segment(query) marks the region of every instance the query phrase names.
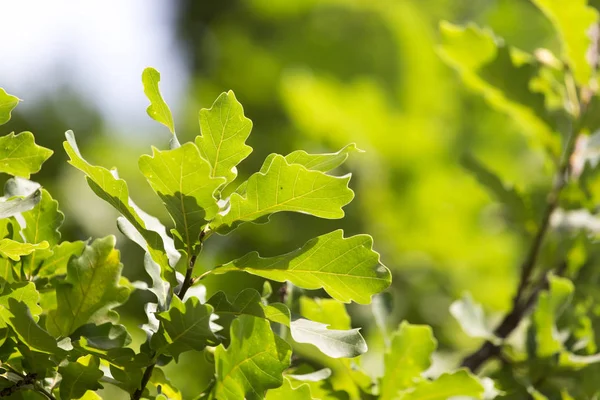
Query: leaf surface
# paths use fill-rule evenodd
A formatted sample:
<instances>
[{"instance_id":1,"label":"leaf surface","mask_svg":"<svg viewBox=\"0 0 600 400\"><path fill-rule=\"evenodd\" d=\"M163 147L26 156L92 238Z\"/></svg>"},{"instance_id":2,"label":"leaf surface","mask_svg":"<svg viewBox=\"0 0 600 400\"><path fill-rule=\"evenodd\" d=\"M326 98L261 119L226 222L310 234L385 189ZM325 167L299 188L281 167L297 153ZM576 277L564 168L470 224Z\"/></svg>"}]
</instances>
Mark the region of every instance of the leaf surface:
<instances>
[{"instance_id":1,"label":"leaf surface","mask_svg":"<svg viewBox=\"0 0 600 400\"><path fill-rule=\"evenodd\" d=\"M264 399L266 390L279 387L283 384L283 372L290 364L291 348L284 340L273 334L269 322L263 319L246 315L242 315L234 320L231 327L231 345L226 349L220 344L215 351L216 382L214 391L215 397L221 400L249 400Z\"/></svg>"},{"instance_id":2,"label":"leaf surface","mask_svg":"<svg viewBox=\"0 0 600 400\"><path fill-rule=\"evenodd\" d=\"M64 400L77 399L81 398L89 390L94 391L103 388L99 381L104 374L99 368L99 361L96 357L90 356L85 356L74 362L70 362L65 366L59 367L59 372L62 377L59 388L60 392L60 398Z\"/></svg>"},{"instance_id":3,"label":"leaf surface","mask_svg":"<svg viewBox=\"0 0 600 400\"><path fill-rule=\"evenodd\" d=\"M225 273L231 271L240 270L269 279L281 282L288 280L297 286L307 289L325 289L333 298L346 303L353 301L362 304L369 304L372 295L381 292L390 285L391 275L388 269L380 263L378 254L372 250L372 238L367 235L360 235L344 238L342 230L337 230L310 240L300 249L284 255L270 258L261 258L258 253L254 252L249 253L241 258L228 263L214 269L213 273Z\"/></svg>"},{"instance_id":4,"label":"leaf surface","mask_svg":"<svg viewBox=\"0 0 600 400\"><path fill-rule=\"evenodd\" d=\"M12 111L18 104L20 100L16 97L7 93L3 88L0 88L0 126L6 123L10 120Z\"/></svg>"},{"instance_id":5,"label":"leaf surface","mask_svg":"<svg viewBox=\"0 0 600 400\"><path fill-rule=\"evenodd\" d=\"M173 135L173 140L177 145L171 147L178 147L178 142L175 133L175 129L172 114L167 104L163 99L159 88L160 74L155 68L147 67L142 74L142 81L145 95L149 100L151 104L147 108L147 113L151 118L167 127Z\"/></svg>"},{"instance_id":6,"label":"leaf surface","mask_svg":"<svg viewBox=\"0 0 600 400\"><path fill-rule=\"evenodd\" d=\"M41 190L38 189L26 196L14 196L0 202L0 219L11 217L27 211L33 209L41 200Z\"/></svg>"},{"instance_id":7,"label":"leaf surface","mask_svg":"<svg viewBox=\"0 0 600 400\"><path fill-rule=\"evenodd\" d=\"M244 116L243 108L236 98L233 91L220 94L210 109L202 109L199 113L199 119L201 131L201 135L197 137L195 141L203 158L207 160L211 167L211 177L224 177L226 184L234 180L237 175L236 166L252 152L252 148L245 143L252 129L252 121Z\"/></svg>"},{"instance_id":8,"label":"leaf surface","mask_svg":"<svg viewBox=\"0 0 600 400\"><path fill-rule=\"evenodd\" d=\"M310 386L307 384L302 384L297 386L296 388L292 387L290 380L288 378L284 378L283 385L276 389L272 389L267 391L266 400L277 400L281 399L290 400L309 400L313 399L311 392Z\"/></svg>"},{"instance_id":9,"label":"leaf surface","mask_svg":"<svg viewBox=\"0 0 600 400\"><path fill-rule=\"evenodd\" d=\"M37 250L44 249L48 249L48 242L44 241L35 244L33 243L23 243L19 242L9 239L0 239L0 254L5 257L7 257L15 261L19 261L22 256L28 255L32 253Z\"/></svg>"},{"instance_id":10,"label":"leaf surface","mask_svg":"<svg viewBox=\"0 0 600 400\"><path fill-rule=\"evenodd\" d=\"M359 332L360 329L338 330L328 329L328 325L302 318L291 321L290 330L293 339L299 343L308 343L315 346L326 355L332 358L351 358L356 357L366 352L368 348L366 342Z\"/></svg>"},{"instance_id":11,"label":"leaf surface","mask_svg":"<svg viewBox=\"0 0 600 400\"><path fill-rule=\"evenodd\" d=\"M446 400L455 396L466 396L478 399L483 398L484 388L477 378L465 370L461 370L456 372L443 374L434 381L422 381L413 388L402 393L395 399L402 400Z\"/></svg>"},{"instance_id":12,"label":"leaf surface","mask_svg":"<svg viewBox=\"0 0 600 400\"><path fill-rule=\"evenodd\" d=\"M0 137L0 172L15 176L29 178L31 174L39 172L43 163L53 154L53 151L35 144L34 135L30 132L22 132L16 135L13 133Z\"/></svg>"}]
</instances>

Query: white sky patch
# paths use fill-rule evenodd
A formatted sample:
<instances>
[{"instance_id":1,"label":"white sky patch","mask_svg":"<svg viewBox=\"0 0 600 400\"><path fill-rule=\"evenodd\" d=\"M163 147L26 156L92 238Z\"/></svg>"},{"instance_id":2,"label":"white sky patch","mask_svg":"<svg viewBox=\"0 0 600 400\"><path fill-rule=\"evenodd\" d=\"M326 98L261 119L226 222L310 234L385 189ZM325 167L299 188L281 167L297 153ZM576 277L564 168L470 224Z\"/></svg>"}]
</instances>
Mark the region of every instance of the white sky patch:
<instances>
[{"instance_id":1,"label":"white sky patch","mask_svg":"<svg viewBox=\"0 0 600 400\"><path fill-rule=\"evenodd\" d=\"M0 87L4 87L8 92L26 100L20 107L26 108L28 101L32 103L44 93L52 94L59 85L67 84L82 94L85 100L95 102L100 107L110 126L118 127L122 132L124 128L143 129L150 126L154 131L156 126L145 113L148 102L143 93L141 81L142 70L149 65L161 71L161 89L166 100L173 110L177 110L187 83L187 73L177 45L172 27L173 3L169 0L87 0L83 1L61 0L0 0L0 34L3 38L0 44Z\"/></svg>"}]
</instances>

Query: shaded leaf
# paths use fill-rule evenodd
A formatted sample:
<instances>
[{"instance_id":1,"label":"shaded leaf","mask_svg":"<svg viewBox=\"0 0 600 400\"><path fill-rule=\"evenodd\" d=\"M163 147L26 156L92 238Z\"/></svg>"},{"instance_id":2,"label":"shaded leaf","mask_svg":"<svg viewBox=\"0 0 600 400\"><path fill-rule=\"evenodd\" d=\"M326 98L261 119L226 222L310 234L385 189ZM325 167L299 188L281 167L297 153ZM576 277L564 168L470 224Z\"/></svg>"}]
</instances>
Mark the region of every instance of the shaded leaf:
<instances>
[{"instance_id":1,"label":"shaded leaf","mask_svg":"<svg viewBox=\"0 0 600 400\"><path fill-rule=\"evenodd\" d=\"M290 365L291 349L287 343L272 332L268 321L247 315L242 315L234 320L231 327L231 345L226 349L220 344L215 351L216 382L214 390L215 397L221 400L247 400L264 399L266 389L277 388L283 384L283 371Z\"/></svg>"},{"instance_id":2,"label":"shaded leaf","mask_svg":"<svg viewBox=\"0 0 600 400\"><path fill-rule=\"evenodd\" d=\"M142 74L142 81L144 89L144 93L151 103L147 108L147 113L151 118L167 127L173 135L171 146L173 148L179 147L179 143L175 133L175 129L172 114L167 104L163 99L159 88L160 74L155 68L147 67Z\"/></svg>"},{"instance_id":3,"label":"shaded leaf","mask_svg":"<svg viewBox=\"0 0 600 400\"><path fill-rule=\"evenodd\" d=\"M594 24L598 23L598 12L592 7L587 5L587 0L533 0L533 2L548 18L554 26L561 41L563 56L568 62L570 68L573 72L574 77L579 84L583 86L588 86L592 73L592 68L587 59L587 54L588 50L592 44L592 41L588 35L588 29Z\"/></svg>"},{"instance_id":4,"label":"shaded leaf","mask_svg":"<svg viewBox=\"0 0 600 400\"><path fill-rule=\"evenodd\" d=\"M159 391L163 394L165 399L172 400L182 400L183 398L181 392L176 388L173 385L170 381L165 375L162 369L158 368L154 368L149 383L155 387ZM158 396L156 399L158 400Z\"/></svg>"},{"instance_id":5,"label":"shaded leaf","mask_svg":"<svg viewBox=\"0 0 600 400\"><path fill-rule=\"evenodd\" d=\"M52 255L51 255L44 259L37 273L37 277L50 277L58 275L62 275L67 273L67 267L69 260L73 257L79 257L83 251L87 243L80 241L72 242L64 241L52 248Z\"/></svg>"},{"instance_id":6,"label":"shaded leaf","mask_svg":"<svg viewBox=\"0 0 600 400\"><path fill-rule=\"evenodd\" d=\"M44 241L35 244L33 243L23 243L19 242L9 239L0 239L0 254L5 257L7 257L15 261L19 261L22 256L28 255L32 253L37 250L48 249L48 242Z\"/></svg>"},{"instance_id":7,"label":"shaded leaf","mask_svg":"<svg viewBox=\"0 0 600 400\"><path fill-rule=\"evenodd\" d=\"M108 322L100 325L92 324L85 324L76 329L70 336L72 340L76 340L82 337L86 338L87 345L98 349L105 350L116 348L121 348L127 346L131 341L131 337L123 325L116 325Z\"/></svg>"},{"instance_id":8,"label":"shaded leaf","mask_svg":"<svg viewBox=\"0 0 600 400\"><path fill-rule=\"evenodd\" d=\"M56 285L57 308L49 312L46 324L48 331L56 336L67 336L74 332L78 327L90 322L104 322L110 318L110 309L125 302L129 294L129 289L119 284L122 265L119 260L119 252L114 248L116 239L112 236L96 240L86 247L81 257L71 259L67 267L67 275L65 280Z\"/></svg>"},{"instance_id":9,"label":"shaded leaf","mask_svg":"<svg viewBox=\"0 0 600 400\"><path fill-rule=\"evenodd\" d=\"M340 330L328 329L328 325L301 318L291 322L290 329L292 337L297 343L308 343L314 345L322 352L328 356L334 358L352 358L364 353L367 351L367 345L363 338L358 331L361 329Z\"/></svg>"},{"instance_id":10,"label":"shaded leaf","mask_svg":"<svg viewBox=\"0 0 600 400\"><path fill-rule=\"evenodd\" d=\"M156 318L161 322L167 334L168 351L177 360L180 354L185 351L196 350L200 351L204 349L207 344L215 344L216 338L210 326L211 316L213 309L212 305L202 304L201 305L197 297L190 297L184 304L178 297L174 296L169 309L170 310L156 314Z\"/></svg>"},{"instance_id":11,"label":"shaded leaf","mask_svg":"<svg viewBox=\"0 0 600 400\"><path fill-rule=\"evenodd\" d=\"M163 151L153 148L153 156L143 155L139 161L139 167L154 190L164 203L175 224L176 231L187 252L191 254L199 242L199 237L203 224L214 217L218 210L217 200L214 195L217 189L225 182L225 178L211 177L211 168L207 161L201 157L197 147L192 143L187 143L180 147L172 150Z\"/></svg>"},{"instance_id":12,"label":"shaded leaf","mask_svg":"<svg viewBox=\"0 0 600 400\"><path fill-rule=\"evenodd\" d=\"M0 172L15 176L29 178L31 174L39 172L43 163L53 154L53 151L35 144L34 135L30 132L22 132L16 135L13 133L0 137Z\"/></svg>"},{"instance_id":13,"label":"shaded leaf","mask_svg":"<svg viewBox=\"0 0 600 400\"><path fill-rule=\"evenodd\" d=\"M450 312L459 323L464 332L471 337L487 339L493 341L497 340L490 327L488 327L483 309L481 305L474 302L470 294L466 292L461 299L453 302L450 307Z\"/></svg>"},{"instance_id":14,"label":"shaded leaf","mask_svg":"<svg viewBox=\"0 0 600 400\"><path fill-rule=\"evenodd\" d=\"M431 366L431 357L437 346L431 327L424 325L412 325L405 321L400 324L399 329L392 336L391 345L385 353L384 357L385 373L380 382L381 390L381 399L384 400L396 399L399 392L412 387L416 381L421 379L421 374Z\"/></svg>"},{"instance_id":15,"label":"shaded leaf","mask_svg":"<svg viewBox=\"0 0 600 400\"><path fill-rule=\"evenodd\" d=\"M43 240L48 242L50 246L56 246L59 242L62 234L58 231L64 220L64 214L58 210L58 202L52 198L49 192L42 188L41 200L33 209L21 214L25 222L25 227L21 228L23 236L28 243L38 243Z\"/></svg>"},{"instance_id":16,"label":"shaded leaf","mask_svg":"<svg viewBox=\"0 0 600 400\"><path fill-rule=\"evenodd\" d=\"M456 372L443 374L434 381L422 381L413 388L403 392L396 398L399 400L446 400L454 396L466 396L481 399L484 392L484 388L477 378L465 370L461 370Z\"/></svg>"},{"instance_id":17,"label":"shaded leaf","mask_svg":"<svg viewBox=\"0 0 600 400\"><path fill-rule=\"evenodd\" d=\"M237 100L233 92L229 91L220 95L209 109L202 109L199 113L199 119L201 131L201 135L196 137L195 141L203 158L208 161L211 166L211 177L226 177L226 184L234 180L237 175L236 166L252 152L252 148L244 143L252 130L252 122L244 116L243 107Z\"/></svg>"},{"instance_id":18,"label":"shaded leaf","mask_svg":"<svg viewBox=\"0 0 600 400\"><path fill-rule=\"evenodd\" d=\"M30 349L52 354L60 352L55 340L52 336L38 325L34 320L30 311L26 304L19 301L11 296L8 300L8 307L0 303L0 316L4 323L10 325L18 337L20 341L27 345Z\"/></svg>"},{"instance_id":19,"label":"shaded leaf","mask_svg":"<svg viewBox=\"0 0 600 400\"><path fill-rule=\"evenodd\" d=\"M65 366L61 366L58 370L62 377L59 388L60 394L60 398L64 400L81 398L88 390L95 391L104 387L98 382L104 374L99 368L99 361L96 357L90 356L78 358L77 362L70 362Z\"/></svg>"},{"instance_id":20,"label":"shaded leaf","mask_svg":"<svg viewBox=\"0 0 600 400\"><path fill-rule=\"evenodd\" d=\"M13 299L26 305L35 322L42 313L42 309L38 304L40 299L40 295L36 288L35 284L31 282L18 282L3 286L5 287L0 297L0 305L8 308L10 299Z\"/></svg>"},{"instance_id":21,"label":"shaded leaf","mask_svg":"<svg viewBox=\"0 0 600 400\"><path fill-rule=\"evenodd\" d=\"M3 88L0 88L0 125L2 125L9 121L11 117L11 112L18 104L20 100L16 97L7 93Z\"/></svg>"},{"instance_id":22,"label":"shaded leaf","mask_svg":"<svg viewBox=\"0 0 600 400\"><path fill-rule=\"evenodd\" d=\"M347 187L351 176L339 177L333 177L318 171L310 171L298 164L288 164L283 156L277 155L265 173L255 173L248 179L246 196L234 193L230 196L228 209L216 215L210 226L219 233L226 234L244 222L253 221L262 217L278 212L288 211L304 213L327 219L338 219L344 216L343 206L347 205L354 197L353 191Z\"/></svg>"},{"instance_id":23,"label":"shaded leaf","mask_svg":"<svg viewBox=\"0 0 600 400\"><path fill-rule=\"evenodd\" d=\"M69 163L86 174L88 183L92 190L101 198L110 204L128 220L144 239L148 247L148 251L156 263L161 266L161 273L164 279L172 284L176 283L175 274L173 269L169 264L169 260L167 257L163 240L157 232L147 229L146 224L130 203L129 196L129 191L125 181L114 177L108 169L101 167L92 165L83 159L77 147L73 131L69 131L65 133L67 141L64 142L64 147L70 158Z\"/></svg>"},{"instance_id":24,"label":"shaded leaf","mask_svg":"<svg viewBox=\"0 0 600 400\"><path fill-rule=\"evenodd\" d=\"M269 279L281 282L289 281L295 285L307 289L316 289L323 288L334 298L343 302L354 301L361 304L369 304L372 295L381 292L390 285L391 275L388 269L379 262L379 255L372 250L372 238L367 235L360 235L344 238L342 229L311 239L302 248L282 256L267 258L261 258L258 253L252 252L239 259L235 260L216 268L212 272L217 274L240 270Z\"/></svg>"}]
</instances>

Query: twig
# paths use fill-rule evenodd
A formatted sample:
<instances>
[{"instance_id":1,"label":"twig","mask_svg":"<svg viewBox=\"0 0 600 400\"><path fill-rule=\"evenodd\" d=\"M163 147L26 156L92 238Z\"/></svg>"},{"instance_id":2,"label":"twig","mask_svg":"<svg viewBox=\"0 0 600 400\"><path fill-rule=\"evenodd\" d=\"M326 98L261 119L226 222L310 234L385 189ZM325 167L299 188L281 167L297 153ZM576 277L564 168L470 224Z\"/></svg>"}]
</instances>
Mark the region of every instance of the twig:
<instances>
[{"instance_id":1,"label":"twig","mask_svg":"<svg viewBox=\"0 0 600 400\"><path fill-rule=\"evenodd\" d=\"M140 386L131 396L131 400L140 400L147 385L152 375L153 370L156 364L157 363L152 363L152 364L148 366L145 370L141 381Z\"/></svg>"},{"instance_id":2,"label":"twig","mask_svg":"<svg viewBox=\"0 0 600 400\"><path fill-rule=\"evenodd\" d=\"M495 336L504 340L518 325L527 312L536 300L539 293L545 286L537 284L527 301L523 301L525 292L531 283L531 276L535 266L545 237L549 229L551 216L558 206L560 195L566 184L570 165L570 159L575 147L575 143L579 133L579 126L572 128L565 148L560 165L555 177L552 189L548 195L545 209L526 257L521 266L520 280L513 301L512 309L503 319L494 332ZM482 365L489 359L498 355L501 347L487 340L480 348L463 359L461 366L468 368L476 373Z\"/></svg>"}]
</instances>

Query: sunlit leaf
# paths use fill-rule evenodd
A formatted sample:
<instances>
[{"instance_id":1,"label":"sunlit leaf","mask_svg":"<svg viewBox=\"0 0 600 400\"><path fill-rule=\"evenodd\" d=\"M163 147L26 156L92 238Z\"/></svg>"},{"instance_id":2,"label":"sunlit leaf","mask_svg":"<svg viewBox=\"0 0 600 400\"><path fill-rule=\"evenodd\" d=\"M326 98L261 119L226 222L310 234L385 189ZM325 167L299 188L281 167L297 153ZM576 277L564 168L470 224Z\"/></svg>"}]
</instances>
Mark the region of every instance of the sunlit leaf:
<instances>
[{"instance_id":1,"label":"sunlit leaf","mask_svg":"<svg viewBox=\"0 0 600 400\"><path fill-rule=\"evenodd\" d=\"M115 236L109 236L102 239L96 239L91 245L87 246L80 257L71 259L67 267L67 275L65 281L58 283L56 289L57 309L49 311L46 323L47 330L55 336L67 336L83 325L90 322L106 322L109 318L110 309L126 301L129 294L129 289L119 284L122 265L119 259L119 252L115 248Z\"/></svg>"},{"instance_id":2,"label":"sunlit leaf","mask_svg":"<svg viewBox=\"0 0 600 400\"><path fill-rule=\"evenodd\" d=\"M396 399L401 400L446 400L454 396L467 396L478 399L483 399L484 388L475 376L464 370L461 370L453 373L447 373L442 375L434 381L422 381L413 388L402 392Z\"/></svg>"},{"instance_id":3,"label":"sunlit leaf","mask_svg":"<svg viewBox=\"0 0 600 400\"><path fill-rule=\"evenodd\" d=\"M41 190L37 189L32 193L24 197L20 196L12 197L0 202L0 218L6 218L17 215L21 213L32 209L40 202L42 194Z\"/></svg>"},{"instance_id":4,"label":"sunlit leaf","mask_svg":"<svg viewBox=\"0 0 600 400\"><path fill-rule=\"evenodd\" d=\"M9 121L11 117L11 113L13 109L17 106L19 102L18 98L9 94L2 88L0 88L0 125L2 125Z\"/></svg>"},{"instance_id":5,"label":"sunlit leaf","mask_svg":"<svg viewBox=\"0 0 600 400\"><path fill-rule=\"evenodd\" d=\"M149 67L142 72L142 81L145 94L150 101L150 104L147 109L147 113L151 118L167 127L173 135L171 143L171 148L179 147L179 143L176 134L172 115L170 109L163 99L159 89L160 73L153 68Z\"/></svg>"},{"instance_id":6,"label":"sunlit leaf","mask_svg":"<svg viewBox=\"0 0 600 400\"><path fill-rule=\"evenodd\" d=\"M49 277L57 275L62 275L67 273L67 265L71 257L79 257L85 248L86 243L82 241L70 242L64 241L52 248L52 255L44 259L37 273L37 277Z\"/></svg>"},{"instance_id":7,"label":"sunlit leaf","mask_svg":"<svg viewBox=\"0 0 600 400\"><path fill-rule=\"evenodd\" d=\"M252 152L252 148L244 143L252 130L252 121L244 116L243 108L236 98L233 91L220 94L210 109L200 109L199 118L201 133L195 141L203 158L207 160L211 167L211 177L226 177L226 183L233 181L237 175L236 166Z\"/></svg>"},{"instance_id":8,"label":"sunlit leaf","mask_svg":"<svg viewBox=\"0 0 600 400\"><path fill-rule=\"evenodd\" d=\"M29 178L31 174L39 172L43 163L53 154L53 151L35 144L34 135L30 132L22 132L18 134L11 133L0 138L0 172L22 177Z\"/></svg>"},{"instance_id":9,"label":"sunlit leaf","mask_svg":"<svg viewBox=\"0 0 600 400\"><path fill-rule=\"evenodd\" d=\"M108 169L98 166L93 166L83 159L77 147L73 131L69 131L65 133L67 141L64 142L64 147L70 158L69 163L86 174L89 185L96 194L111 205L129 221L144 239L148 247L148 251L156 263L161 266L161 275L170 283L176 283L174 270L169 264L162 238L157 232L148 229L141 217L131 205L129 199L129 191L125 180L115 178Z\"/></svg>"},{"instance_id":10,"label":"sunlit leaf","mask_svg":"<svg viewBox=\"0 0 600 400\"><path fill-rule=\"evenodd\" d=\"M62 377L59 388L60 392L60 398L65 400L81 398L88 390L95 391L103 387L99 382L100 378L105 374L99 368L99 361L96 357L90 356L86 356L79 359L75 362L69 362L66 366L61 366L58 370Z\"/></svg>"},{"instance_id":11,"label":"sunlit leaf","mask_svg":"<svg viewBox=\"0 0 600 400\"><path fill-rule=\"evenodd\" d=\"M183 398L181 393L178 389L174 387L170 380L166 377L164 371L159 368L154 368L149 383L154 386L158 390L160 387L160 393L163 394L165 399L172 400L182 400ZM158 400L158 396L156 399Z\"/></svg>"},{"instance_id":12,"label":"sunlit leaf","mask_svg":"<svg viewBox=\"0 0 600 400\"><path fill-rule=\"evenodd\" d=\"M420 380L422 373L430 367L431 363L431 357L437 346L437 342L433 336L432 330L429 326L423 325L413 325L403 321L396 332L392 335L391 346L386 352L384 357L385 373L381 380L381 400L387 400L396 399L399 392L412 387L415 381Z\"/></svg>"},{"instance_id":13,"label":"sunlit leaf","mask_svg":"<svg viewBox=\"0 0 600 400\"><path fill-rule=\"evenodd\" d=\"M27 345L30 349L52 354L60 352L55 340L50 334L39 326L35 321L29 309L25 303L20 302L17 298L8 296L8 305L0 304L0 317L3 323L10 325L18 337L20 341Z\"/></svg>"},{"instance_id":14,"label":"sunlit leaf","mask_svg":"<svg viewBox=\"0 0 600 400\"><path fill-rule=\"evenodd\" d=\"M314 345L322 352L328 356L334 358L352 358L364 353L367 351L367 344L360 334L358 329L340 330L328 329L328 325L302 318L291 321L290 330L293 339L299 343L308 343Z\"/></svg>"},{"instance_id":15,"label":"sunlit leaf","mask_svg":"<svg viewBox=\"0 0 600 400\"><path fill-rule=\"evenodd\" d=\"M247 315L242 315L234 320L231 327L231 343L226 350L221 344L215 350L216 385L214 391L216 398L220 400L249 400L264 399L266 390L279 387L283 384L283 371L290 365L291 349L287 343L272 332L268 321Z\"/></svg>"},{"instance_id":16,"label":"sunlit leaf","mask_svg":"<svg viewBox=\"0 0 600 400\"><path fill-rule=\"evenodd\" d=\"M28 255L32 253L37 250L44 249L48 249L48 242L44 241L35 244L33 243L23 243L8 239L0 239L0 254L5 257L7 257L15 261L19 261L22 256Z\"/></svg>"},{"instance_id":17,"label":"sunlit leaf","mask_svg":"<svg viewBox=\"0 0 600 400\"><path fill-rule=\"evenodd\" d=\"M588 86L592 73L592 68L586 57L588 50L592 44L592 40L589 36L588 31L590 27L598 22L598 12L592 7L587 5L588 0L533 0L533 4L537 5L553 24L561 41L563 56L567 60L575 78L578 83L583 86Z\"/></svg>"},{"instance_id":18,"label":"sunlit leaf","mask_svg":"<svg viewBox=\"0 0 600 400\"><path fill-rule=\"evenodd\" d=\"M295 388L293 388L288 378L284 378L283 385L276 389L271 389L267 391L266 400L277 400L281 399L292 400L310 400L314 398L311 394L310 386L307 384L301 384Z\"/></svg>"},{"instance_id":19,"label":"sunlit leaf","mask_svg":"<svg viewBox=\"0 0 600 400\"><path fill-rule=\"evenodd\" d=\"M258 253L252 252L239 259L228 263L213 270L217 274L240 270L269 279L282 282L287 280L302 288L309 289L316 289L323 288L334 298L343 302L354 301L361 304L368 304L373 294L378 293L388 287L391 281L391 276L389 270L379 262L379 255L372 250L372 238L367 235L360 235L344 238L342 229L311 239L302 248L282 256L267 258L261 258Z\"/></svg>"},{"instance_id":20,"label":"sunlit leaf","mask_svg":"<svg viewBox=\"0 0 600 400\"><path fill-rule=\"evenodd\" d=\"M211 168L207 161L201 157L197 147L192 143L187 143L176 149L163 151L153 148L153 156L143 155L139 161L140 169L154 190L163 201L175 223L175 228L179 238L184 245L187 252L192 253L199 240L200 231L204 223L214 218L218 210L217 201L214 195L217 189L225 182L225 178L211 177Z\"/></svg>"}]
</instances>

